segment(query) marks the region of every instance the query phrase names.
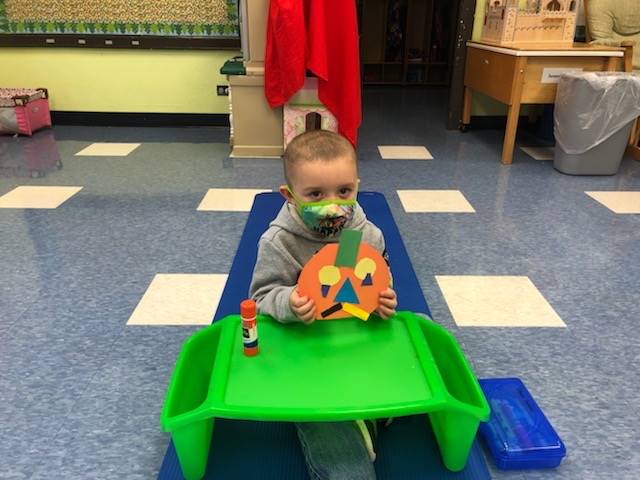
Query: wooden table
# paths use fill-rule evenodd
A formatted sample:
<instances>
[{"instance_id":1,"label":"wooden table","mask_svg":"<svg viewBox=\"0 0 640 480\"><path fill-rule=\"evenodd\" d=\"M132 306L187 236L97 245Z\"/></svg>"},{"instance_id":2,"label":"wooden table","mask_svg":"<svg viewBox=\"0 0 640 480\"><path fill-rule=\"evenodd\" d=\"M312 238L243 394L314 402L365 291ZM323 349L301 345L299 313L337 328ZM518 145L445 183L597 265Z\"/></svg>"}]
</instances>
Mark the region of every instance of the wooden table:
<instances>
[{"instance_id":1,"label":"wooden table","mask_svg":"<svg viewBox=\"0 0 640 480\"><path fill-rule=\"evenodd\" d=\"M572 70L595 71L631 71L631 47L593 46L575 43L573 47L555 47L547 45L534 45L523 47L509 47L477 42L467 42L467 48L463 116L461 130L465 131L470 121L473 91L480 92L508 106L507 122L501 160L502 164L511 164L521 104L551 104L555 102L557 80L563 71Z\"/></svg>"}]
</instances>

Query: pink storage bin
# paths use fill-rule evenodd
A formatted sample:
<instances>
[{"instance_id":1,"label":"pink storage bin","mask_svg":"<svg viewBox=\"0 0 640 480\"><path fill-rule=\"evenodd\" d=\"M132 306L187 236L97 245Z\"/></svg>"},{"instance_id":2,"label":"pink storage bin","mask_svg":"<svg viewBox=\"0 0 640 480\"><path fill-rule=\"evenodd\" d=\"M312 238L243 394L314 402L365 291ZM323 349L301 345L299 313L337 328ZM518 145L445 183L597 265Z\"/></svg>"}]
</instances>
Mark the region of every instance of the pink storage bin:
<instances>
[{"instance_id":1,"label":"pink storage bin","mask_svg":"<svg viewBox=\"0 0 640 480\"><path fill-rule=\"evenodd\" d=\"M0 88L0 133L16 133L31 136L35 131L52 125L48 100L48 92L45 88L28 89Z\"/></svg>"}]
</instances>

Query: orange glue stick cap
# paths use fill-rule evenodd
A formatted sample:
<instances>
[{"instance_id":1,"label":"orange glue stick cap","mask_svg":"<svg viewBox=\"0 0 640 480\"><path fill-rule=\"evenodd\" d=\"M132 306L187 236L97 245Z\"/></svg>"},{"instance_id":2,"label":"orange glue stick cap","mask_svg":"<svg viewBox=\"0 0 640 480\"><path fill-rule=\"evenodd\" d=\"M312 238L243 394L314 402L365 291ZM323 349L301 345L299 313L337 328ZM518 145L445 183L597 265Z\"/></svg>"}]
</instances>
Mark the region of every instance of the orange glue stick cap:
<instances>
[{"instance_id":1,"label":"orange glue stick cap","mask_svg":"<svg viewBox=\"0 0 640 480\"><path fill-rule=\"evenodd\" d=\"M255 301L249 299L241 302L240 309L241 317L246 318L254 318L256 315L257 309Z\"/></svg>"}]
</instances>

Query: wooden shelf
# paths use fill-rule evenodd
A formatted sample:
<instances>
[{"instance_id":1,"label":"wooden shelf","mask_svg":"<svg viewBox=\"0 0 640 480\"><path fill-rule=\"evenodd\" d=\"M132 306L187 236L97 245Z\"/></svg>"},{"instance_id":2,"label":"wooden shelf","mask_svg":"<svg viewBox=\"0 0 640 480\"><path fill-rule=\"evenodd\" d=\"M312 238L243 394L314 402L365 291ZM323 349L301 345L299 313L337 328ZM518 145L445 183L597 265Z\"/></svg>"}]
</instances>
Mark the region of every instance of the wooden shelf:
<instances>
[{"instance_id":1,"label":"wooden shelf","mask_svg":"<svg viewBox=\"0 0 640 480\"><path fill-rule=\"evenodd\" d=\"M360 34L360 45L363 79L363 85L447 85L449 78L449 62L445 60L428 60L434 57L448 59L453 49L456 14L454 2L447 0L400 0L399 4L391 0L357 0ZM417 57L416 61L409 60L410 55ZM402 30L400 35L395 35L398 29Z\"/></svg>"},{"instance_id":2,"label":"wooden shelf","mask_svg":"<svg viewBox=\"0 0 640 480\"><path fill-rule=\"evenodd\" d=\"M422 61L418 62L408 61L407 64L409 66L414 65L419 66L423 65L438 66L444 66L448 65L448 62L440 61L433 62L431 61Z\"/></svg>"},{"instance_id":3,"label":"wooden shelf","mask_svg":"<svg viewBox=\"0 0 640 480\"><path fill-rule=\"evenodd\" d=\"M402 83L396 82L370 81L371 82L365 82L366 87L367 86L396 86L401 84Z\"/></svg>"},{"instance_id":4,"label":"wooden shelf","mask_svg":"<svg viewBox=\"0 0 640 480\"><path fill-rule=\"evenodd\" d=\"M449 82L437 82L433 81L423 82L387 82L382 81L378 82L366 82L364 86L404 86L408 87L419 86L430 86L447 87Z\"/></svg>"}]
</instances>

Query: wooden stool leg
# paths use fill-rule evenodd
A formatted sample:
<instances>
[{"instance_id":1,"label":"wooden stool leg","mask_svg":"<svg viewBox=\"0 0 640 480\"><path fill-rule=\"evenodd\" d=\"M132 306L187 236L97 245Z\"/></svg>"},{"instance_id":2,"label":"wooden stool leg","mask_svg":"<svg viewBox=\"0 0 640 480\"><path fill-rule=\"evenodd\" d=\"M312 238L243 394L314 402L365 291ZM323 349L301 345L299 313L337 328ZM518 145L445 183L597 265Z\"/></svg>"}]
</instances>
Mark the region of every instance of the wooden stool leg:
<instances>
[{"instance_id":1,"label":"wooden stool leg","mask_svg":"<svg viewBox=\"0 0 640 480\"><path fill-rule=\"evenodd\" d=\"M520 104L519 100L508 106L507 125L506 125L501 162L505 165L510 165L512 162L516 136L521 104Z\"/></svg>"},{"instance_id":2,"label":"wooden stool leg","mask_svg":"<svg viewBox=\"0 0 640 480\"><path fill-rule=\"evenodd\" d=\"M508 105L507 124L505 130L505 135L501 160L502 164L506 165L510 165L512 161L518 123L520 113L522 93L524 82L524 74L527 67L527 57L518 57L516 61L510 98L512 103Z\"/></svg>"},{"instance_id":3,"label":"wooden stool leg","mask_svg":"<svg viewBox=\"0 0 640 480\"><path fill-rule=\"evenodd\" d=\"M624 64L624 72L633 72L633 54L634 42L627 41L623 41L621 46L625 49L623 62Z\"/></svg>"},{"instance_id":4,"label":"wooden stool leg","mask_svg":"<svg viewBox=\"0 0 640 480\"><path fill-rule=\"evenodd\" d=\"M640 120L636 119L633 126L629 144L633 146L637 146L640 142Z\"/></svg>"}]
</instances>

